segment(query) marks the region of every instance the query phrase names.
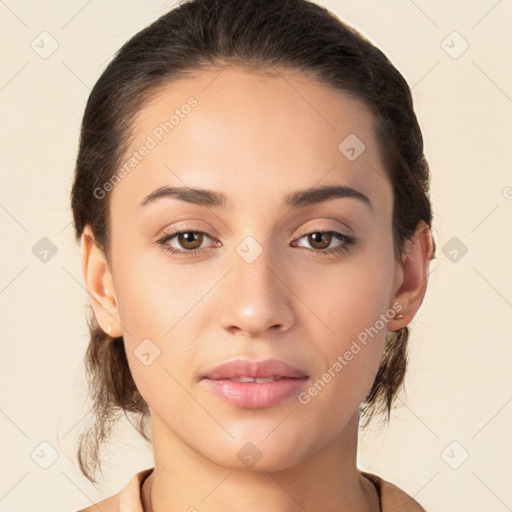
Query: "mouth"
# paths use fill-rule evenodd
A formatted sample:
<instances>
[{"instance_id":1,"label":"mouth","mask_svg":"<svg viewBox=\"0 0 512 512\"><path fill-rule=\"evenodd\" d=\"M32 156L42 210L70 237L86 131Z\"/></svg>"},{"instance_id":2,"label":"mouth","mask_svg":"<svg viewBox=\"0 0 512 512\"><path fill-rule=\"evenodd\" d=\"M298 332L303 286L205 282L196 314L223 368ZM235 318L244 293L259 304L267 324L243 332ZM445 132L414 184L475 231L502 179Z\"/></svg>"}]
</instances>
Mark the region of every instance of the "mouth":
<instances>
[{"instance_id":1,"label":"mouth","mask_svg":"<svg viewBox=\"0 0 512 512\"><path fill-rule=\"evenodd\" d=\"M295 395L305 386L310 377L303 371L283 361L275 359L260 362L238 359L223 363L207 372L202 378L200 382L209 391L226 402L237 407L247 409L261 409L274 407Z\"/></svg>"}]
</instances>

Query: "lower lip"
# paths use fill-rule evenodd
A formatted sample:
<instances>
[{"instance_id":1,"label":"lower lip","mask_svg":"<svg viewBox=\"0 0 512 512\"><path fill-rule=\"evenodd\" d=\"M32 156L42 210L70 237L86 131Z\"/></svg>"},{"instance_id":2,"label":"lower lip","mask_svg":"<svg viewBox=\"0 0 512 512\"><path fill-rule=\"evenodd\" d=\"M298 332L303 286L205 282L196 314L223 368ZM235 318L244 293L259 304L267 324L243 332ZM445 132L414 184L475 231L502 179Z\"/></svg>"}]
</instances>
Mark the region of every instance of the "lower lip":
<instances>
[{"instance_id":1,"label":"lower lip","mask_svg":"<svg viewBox=\"0 0 512 512\"><path fill-rule=\"evenodd\" d=\"M213 379L202 379L206 386L214 393L233 405L243 408L254 409L258 409L271 407L296 394L303 388L308 378L283 378L272 382L262 383L253 382L251 383L244 383L226 379L211 380Z\"/></svg>"}]
</instances>

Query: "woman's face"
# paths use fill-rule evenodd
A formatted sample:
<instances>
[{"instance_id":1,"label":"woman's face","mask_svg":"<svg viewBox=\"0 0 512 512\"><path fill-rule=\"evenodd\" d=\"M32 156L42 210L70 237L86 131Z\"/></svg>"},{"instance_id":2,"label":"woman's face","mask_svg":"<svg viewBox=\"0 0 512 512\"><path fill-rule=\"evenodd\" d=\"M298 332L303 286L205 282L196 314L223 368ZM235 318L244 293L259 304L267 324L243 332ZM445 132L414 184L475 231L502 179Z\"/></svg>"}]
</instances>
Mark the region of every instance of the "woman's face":
<instances>
[{"instance_id":1,"label":"woman's face","mask_svg":"<svg viewBox=\"0 0 512 512\"><path fill-rule=\"evenodd\" d=\"M403 276L392 255L392 189L380 159L371 115L363 104L308 78L282 71L280 77L270 77L230 68L203 72L168 85L137 115L132 145L111 196L112 283L122 335L134 381L151 410L154 441L183 444L218 464L235 468L247 465L244 455L260 458L254 469L284 469L300 462L343 436L374 381L382 353L386 329L391 330L394 298ZM216 384L228 393L265 385L258 397L247 390L229 400L212 392L204 375L219 364L238 358L252 361L281 360L308 375L294 386L294 394L272 400L272 393L279 394L286 384L237 383ZM306 191L328 186L347 187L356 191L349 194L308 194L304 200L290 200ZM165 194L151 200L147 197L162 186L182 189L181 199ZM192 193L192 189L208 190L225 201L214 202L207 193ZM172 229L189 233L172 237Z\"/></svg>"}]
</instances>

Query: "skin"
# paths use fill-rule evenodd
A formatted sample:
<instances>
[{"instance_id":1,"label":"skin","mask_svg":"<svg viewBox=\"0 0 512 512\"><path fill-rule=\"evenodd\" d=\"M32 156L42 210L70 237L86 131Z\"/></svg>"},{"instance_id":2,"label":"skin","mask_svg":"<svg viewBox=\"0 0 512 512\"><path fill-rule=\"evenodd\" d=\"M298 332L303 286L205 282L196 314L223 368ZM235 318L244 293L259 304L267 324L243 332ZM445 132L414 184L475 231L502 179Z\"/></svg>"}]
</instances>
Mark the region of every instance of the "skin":
<instances>
[{"instance_id":1,"label":"skin","mask_svg":"<svg viewBox=\"0 0 512 512\"><path fill-rule=\"evenodd\" d=\"M357 471L356 456L360 405L374 381L383 350L386 330L396 330L410 323L423 301L432 247L431 231L423 221L406 247L402 264L394 260L391 228L393 193L381 161L370 112L363 104L308 77L282 70L274 77L234 68L205 70L166 86L137 115L131 152L140 147L154 128L193 95L199 103L113 190L111 198L112 245L110 265L95 243L89 226L82 236L83 273L97 320L105 331L111 326L110 336L123 336L130 368L138 389L149 405L156 467L144 486L145 501L150 483L153 511L179 510L268 512L311 510L364 512L380 510L375 487ZM307 405L292 397L271 408L253 410L232 406L210 392L198 381L206 370L235 357L259 360L278 358L306 372L314 384L353 341L397 301L405 318L391 320ZM370 197L372 209L356 198L337 198L293 211L282 205L284 196L296 190L332 184L351 186ZM162 185L211 189L227 195L229 208L203 207L168 197L139 208L145 196ZM158 241L173 227L209 233L194 245L202 252L189 258L170 255ZM326 257L308 234L321 230L353 233L358 241L337 256ZM349 161L338 149L338 144L354 132L367 148L355 161ZM262 247L262 254L249 265L234 249L249 235ZM162 351L148 367L134 355L135 348L147 337ZM236 454L248 441L254 444L263 456L252 468L246 467ZM176 237L166 244L187 251L186 239ZM344 244L332 236L329 249Z\"/></svg>"}]
</instances>

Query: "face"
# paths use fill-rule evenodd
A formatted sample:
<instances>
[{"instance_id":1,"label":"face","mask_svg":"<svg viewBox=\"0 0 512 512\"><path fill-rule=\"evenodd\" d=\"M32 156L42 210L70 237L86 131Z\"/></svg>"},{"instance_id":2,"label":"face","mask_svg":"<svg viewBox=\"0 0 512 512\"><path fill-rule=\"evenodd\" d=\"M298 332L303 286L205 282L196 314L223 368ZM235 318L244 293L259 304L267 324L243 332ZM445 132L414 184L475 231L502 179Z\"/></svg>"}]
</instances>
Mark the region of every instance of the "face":
<instances>
[{"instance_id":1,"label":"face","mask_svg":"<svg viewBox=\"0 0 512 512\"><path fill-rule=\"evenodd\" d=\"M112 294L112 314L120 320L112 335L123 335L133 380L152 411L153 437L183 444L224 467L243 467L241 448L261 453L258 469L291 467L339 439L370 389L378 369L386 333L391 328L394 299L404 277L392 254L392 188L383 167L373 130L374 118L362 103L309 78L282 71L274 77L233 69L204 71L166 86L137 114L126 169L111 195L111 261L107 293ZM226 384L219 387L235 394L244 386L266 386L261 395L229 400L212 391L204 375L218 365L234 359L283 361L308 376L293 387L293 393L279 395L286 384ZM353 192L307 195L299 201L297 193L324 187L346 187ZM149 196L163 186L188 189L188 197L171 195ZM209 190L225 198L218 203L191 189Z\"/></svg>"}]
</instances>

